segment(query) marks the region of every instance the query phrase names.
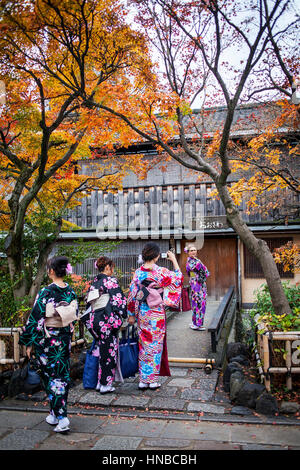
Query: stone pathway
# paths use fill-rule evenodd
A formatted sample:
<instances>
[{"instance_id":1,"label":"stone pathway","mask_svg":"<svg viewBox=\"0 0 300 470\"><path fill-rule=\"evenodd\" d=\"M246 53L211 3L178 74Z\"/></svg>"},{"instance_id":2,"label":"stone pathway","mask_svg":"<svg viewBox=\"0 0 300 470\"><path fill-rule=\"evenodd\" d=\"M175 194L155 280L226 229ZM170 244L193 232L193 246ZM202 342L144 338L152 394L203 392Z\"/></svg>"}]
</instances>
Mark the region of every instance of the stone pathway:
<instances>
[{"instance_id":1,"label":"stone pathway","mask_svg":"<svg viewBox=\"0 0 300 470\"><path fill-rule=\"evenodd\" d=\"M161 387L157 390L138 391L139 376L125 379L124 383L116 383L116 390L113 394L102 395L94 390L85 390L80 380L69 391L68 412L71 423L71 431L67 434L56 434L45 421L48 409L45 393L40 392L24 400L6 399L0 402L0 450L93 450L104 452L116 450L121 451L147 451L140 461L144 464L156 462L142 460L159 450L174 450L178 455L192 453L201 462L198 450L300 450L300 430L299 421L286 417L268 417L260 415L242 407L232 407L228 396L222 389L221 372L215 367L210 374L206 374L203 367L194 367L171 364L171 377L161 377ZM210 337L207 331L195 331L190 329L191 312L175 313L168 323L168 351L170 357L208 357L210 346ZM210 322L210 317L219 303L210 303L205 321L206 327Z\"/></svg>"},{"instance_id":2,"label":"stone pathway","mask_svg":"<svg viewBox=\"0 0 300 470\"><path fill-rule=\"evenodd\" d=\"M215 366L210 374L206 374L202 364L197 367L192 365L184 367L180 364L170 363L171 377L160 377L161 387L154 391L148 389L142 392L138 388L139 376L125 379L123 383L115 383L116 391L110 394L102 395L97 390L85 390L81 381L77 381L70 390L68 400L69 410L93 410L99 414L112 413L118 413L127 416L157 416L161 417L176 416L182 418L188 416L190 420L202 417L209 419L236 420L244 419L248 422L266 422L266 417L258 417L251 409L231 405L228 394L223 391L223 387L220 372ZM169 357L209 357L210 347L210 336L207 330L203 331L196 331L189 328L191 321L191 312L177 312L168 319L167 336ZM35 408L48 407L45 392L39 392L31 396L19 397L20 399L6 399L0 402L0 409L30 410ZM204 325L208 326L215 311L220 302L210 301L207 306L207 312ZM289 418L281 417L280 422L289 422Z\"/></svg>"},{"instance_id":3,"label":"stone pathway","mask_svg":"<svg viewBox=\"0 0 300 470\"><path fill-rule=\"evenodd\" d=\"M84 415L80 412L70 415L71 431L66 434L57 434L45 421L46 412L28 412L0 410L0 450L70 450L74 451L83 450L101 451L94 454L98 464L103 463L102 458L121 455L107 452L116 450L123 451L124 456L137 456L142 459L144 464L152 463L158 451L167 450L176 451L176 455L191 456L200 464L204 456L195 451L200 450L300 450L300 426L249 424L203 421L199 420L195 421L167 419L112 416L108 414L104 417L95 414ZM78 464L81 457L78 453L68 455L68 460L74 458ZM26 454L15 454L14 458L20 456L25 462ZM136 455L128 451L142 451ZM93 455L89 454L89 465ZM27 455L31 460L33 455Z\"/></svg>"},{"instance_id":4,"label":"stone pathway","mask_svg":"<svg viewBox=\"0 0 300 470\"><path fill-rule=\"evenodd\" d=\"M98 392L94 390L84 390L82 383L78 385L70 390L68 402L73 405L85 405L119 407L142 409L146 411L153 410L188 412L195 412L208 411L209 405L205 406L204 402L211 401L213 398L219 374L217 370L213 370L211 374L207 375L202 369L192 369L175 367L171 367L171 377L161 377L161 387L154 391L148 389L142 392L138 388L139 377L127 379L122 383L116 384L116 390L113 394L102 395ZM215 405L211 407L211 412L225 413L225 408L221 405Z\"/></svg>"}]
</instances>

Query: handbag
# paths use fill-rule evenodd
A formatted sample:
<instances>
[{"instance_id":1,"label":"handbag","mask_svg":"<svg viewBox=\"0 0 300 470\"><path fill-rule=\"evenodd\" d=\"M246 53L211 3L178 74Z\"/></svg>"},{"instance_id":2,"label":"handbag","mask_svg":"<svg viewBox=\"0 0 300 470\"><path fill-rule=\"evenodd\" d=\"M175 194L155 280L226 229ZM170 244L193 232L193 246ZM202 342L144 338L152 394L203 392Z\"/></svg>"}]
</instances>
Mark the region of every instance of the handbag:
<instances>
[{"instance_id":1,"label":"handbag","mask_svg":"<svg viewBox=\"0 0 300 470\"><path fill-rule=\"evenodd\" d=\"M94 340L90 349L87 351L86 356L83 374L83 387L86 389L95 389L97 384L98 378L99 361L99 357L93 356L92 353L96 343L96 340Z\"/></svg>"},{"instance_id":2,"label":"handbag","mask_svg":"<svg viewBox=\"0 0 300 470\"><path fill-rule=\"evenodd\" d=\"M37 385L41 383L41 377L40 379L41 370L41 366L37 358L31 357L28 363L27 376L25 382L30 385Z\"/></svg>"},{"instance_id":3,"label":"handbag","mask_svg":"<svg viewBox=\"0 0 300 470\"><path fill-rule=\"evenodd\" d=\"M119 351L120 363L121 371L123 378L134 377L138 370L138 358L139 354L138 341L138 337L136 328L132 327L132 335L130 338L130 333L129 331L130 325L127 326L127 331L124 336L119 342ZM127 337L125 336L127 332Z\"/></svg>"}]
</instances>

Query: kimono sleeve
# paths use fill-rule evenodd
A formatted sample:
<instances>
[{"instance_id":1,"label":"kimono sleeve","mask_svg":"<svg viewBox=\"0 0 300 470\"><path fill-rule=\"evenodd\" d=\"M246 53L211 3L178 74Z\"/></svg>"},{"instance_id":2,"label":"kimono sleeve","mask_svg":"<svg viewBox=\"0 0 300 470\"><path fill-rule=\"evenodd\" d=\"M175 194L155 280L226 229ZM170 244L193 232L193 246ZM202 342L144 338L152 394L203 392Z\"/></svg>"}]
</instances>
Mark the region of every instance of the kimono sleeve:
<instances>
[{"instance_id":1,"label":"kimono sleeve","mask_svg":"<svg viewBox=\"0 0 300 470\"><path fill-rule=\"evenodd\" d=\"M159 283L162 288L167 287L171 287L178 288L182 287L183 283L183 276L182 272L178 269L174 271L171 271L166 268L162 268L160 272L159 279Z\"/></svg>"},{"instance_id":2,"label":"kimono sleeve","mask_svg":"<svg viewBox=\"0 0 300 470\"><path fill-rule=\"evenodd\" d=\"M201 262L200 260L197 260L197 262L194 269L197 272L203 271L206 277L208 277L210 274L206 266L202 263Z\"/></svg>"},{"instance_id":3,"label":"kimono sleeve","mask_svg":"<svg viewBox=\"0 0 300 470\"><path fill-rule=\"evenodd\" d=\"M188 275L189 276L190 276L191 268L190 264L189 263L188 261L186 264L186 271Z\"/></svg>"},{"instance_id":4,"label":"kimono sleeve","mask_svg":"<svg viewBox=\"0 0 300 470\"><path fill-rule=\"evenodd\" d=\"M136 274L136 272L131 282L129 289L129 293L127 301L127 307L128 315L134 316L137 313L136 308L136 296L139 289L138 286L138 278Z\"/></svg>"},{"instance_id":5,"label":"kimono sleeve","mask_svg":"<svg viewBox=\"0 0 300 470\"><path fill-rule=\"evenodd\" d=\"M117 313L125 319L127 316L127 300L116 278L108 277L107 279L103 281L104 286L107 288L107 291L110 296L110 300L113 311Z\"/></svg>"},{"instance_id":6,"label":"kimono sleeve","mask_svg":"<svg viewBox=\"0 0 300 470\"><path fill-rule=\"evenodd\" d=\"M20 336L19 344L25 345L27 347L33 345L39 346L41 341L44 337L44 326L46 306L47 300L49 297L49 292L47 288L43 288L37 296L33 307L26 324L23 328L23 331Z\"/></svg>"},{"instance_id":7,"label":"kimono sleeve","mask_svg":"<svg viewBox=\"0 0 300 470\"><path fill-rule=\"evenodd\" d=\"M79 309L78 298L75 292L72 289L71 293L70 302L74 300L76 300L77 304L77 309L76 313L77 319L79 316ZM71 323L70 324L70 331L72 334L75 328L75 324L77 320L75 320Z\"/></svg>"}]
</instances>

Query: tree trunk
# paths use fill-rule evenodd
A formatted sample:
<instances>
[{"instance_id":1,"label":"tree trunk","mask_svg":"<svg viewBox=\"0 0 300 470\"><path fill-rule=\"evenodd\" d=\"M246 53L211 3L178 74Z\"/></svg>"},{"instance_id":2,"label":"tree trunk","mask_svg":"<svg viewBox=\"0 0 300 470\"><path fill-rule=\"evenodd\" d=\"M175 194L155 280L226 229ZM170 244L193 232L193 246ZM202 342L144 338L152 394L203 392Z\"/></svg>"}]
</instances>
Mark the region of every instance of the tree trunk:
<instances>
[{"instance_id":1,"label":"tree trunk","mask_svg":"<svg viewBox=\"0 0 300 470\"><path fill-rule=\"evenodd\" d=\"M227 187L216 183L219 194L226 210L226 214L228 222L233 229L234 229L250 252L256 257L262 268L269 290L273 306L275 313L281 315L285 313L292 313L282 285L281 279L273 256L266 242L260 239L256 238L252 231L243 220L237 208L233 202Z\"/></svg>"},{"instance_id":2,"label":"tree trunk","mask_svg":"<svg viewBox=\"0 0 300 470\"><path fill-rule=\"evenodd\" d=\"M24 263L22 247L22 243L20 239L13 233L15 232L10 232L5 241L5 248L7 256L9 270L10 276L13 286L13 294L15 300L19 300L23 298L26 294L26 279L24 271Z\"/></svg>"},{"instance_id":3,"label":"tree trunk","mask_svg":"<svg viewBox=\"0 0 300 470\"><path fill-rule=\"evenodd\" d=\"M32 306L41 286L46 270L47 260L50 253L55 243L51 243L51 244L46 245L40 252L37 262L38 269L36 275L34 280L33 278L29 291L29 301Z\"/></svg>"}]
</instances>

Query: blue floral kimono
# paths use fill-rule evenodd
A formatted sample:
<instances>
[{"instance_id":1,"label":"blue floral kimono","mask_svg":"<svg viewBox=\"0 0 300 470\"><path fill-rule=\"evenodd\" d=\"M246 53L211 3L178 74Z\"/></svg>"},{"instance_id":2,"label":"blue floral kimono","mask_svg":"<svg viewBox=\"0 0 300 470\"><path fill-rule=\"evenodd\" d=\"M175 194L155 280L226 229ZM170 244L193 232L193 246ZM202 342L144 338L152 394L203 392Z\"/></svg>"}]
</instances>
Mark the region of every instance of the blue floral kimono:
<instances>
[{"instance_id":1,"label":"blue floral kimono","mask_svg":"<svg viewBox=\"0 0 300 470\"><path fill-rule=\"evenodd\" d=\"M140 380L145 383L156 383L158 375L170 376L167 353L166 334L166 323L165 308L163 302L155 308L150 308L146 302L139 302L137 299L137 294L141 287L142 283L146 284L154 282L157 288L166 288L170 289L170 296L172 288L176 295L180 296L181 289L183 281L183 276L180 270L171 271L166 268L155 265L152 269L147 269L142 266L136 270L130 286L130 292L128 298L128 314L137 316L139 339L139 372Z\"/></svg>"}]
</instances>

